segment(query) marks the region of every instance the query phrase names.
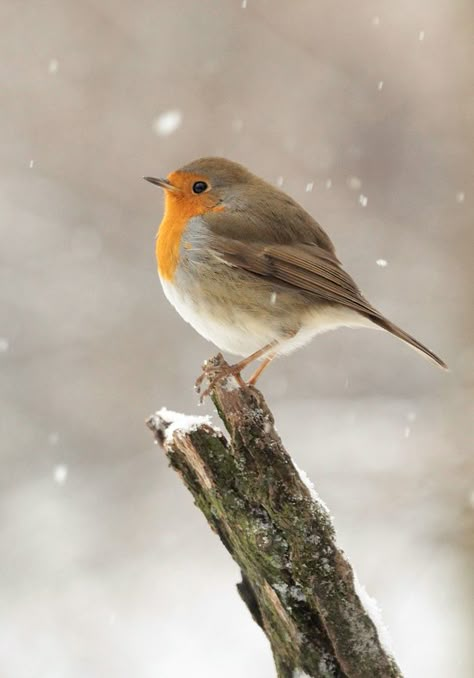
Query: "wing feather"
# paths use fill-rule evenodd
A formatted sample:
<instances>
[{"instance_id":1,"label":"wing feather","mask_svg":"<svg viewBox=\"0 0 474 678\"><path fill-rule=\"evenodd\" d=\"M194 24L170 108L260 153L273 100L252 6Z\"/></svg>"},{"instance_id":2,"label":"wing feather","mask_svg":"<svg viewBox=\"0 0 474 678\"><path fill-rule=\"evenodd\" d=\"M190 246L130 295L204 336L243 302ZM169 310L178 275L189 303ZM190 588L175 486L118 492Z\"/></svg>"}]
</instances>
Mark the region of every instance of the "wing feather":
<instances>
[{"instance_id":1,"label":"wing feather","mask_svg":"<svg viewBox=\"0 0 474 678\"><path fill-rule=\"evenodd\" d=\"M337 304L353 309L415 348L441 367L446 369L446 364L433 352L410 335L388 320L365 299L351 276L343 270L330 241L322 239L318 230L314 226L307 241L304 237L295 241L294 236L282 242L277 242L274 238L271 244L255 241L247 234L239 240L224 235L215 228L211 229L210 248L214 255L227 264L291 289L305 293L320 303Z\"/></svg>"},{"instance_id":2,"label":"wing feather","mask_svg":"<svg viewBox=\"0 0 474 678\"><path fill-rule=\"evenodd\" d=\"M220 236L213 236L211 248L218 257L226 263L272 281L306 293L323 302L340 304L365 314L379 316L377 312L363 297L354 281L341 267L335 256L314 244L297 245L266 245L258 242L240 241Z\"/></svg>"}]
</instances>

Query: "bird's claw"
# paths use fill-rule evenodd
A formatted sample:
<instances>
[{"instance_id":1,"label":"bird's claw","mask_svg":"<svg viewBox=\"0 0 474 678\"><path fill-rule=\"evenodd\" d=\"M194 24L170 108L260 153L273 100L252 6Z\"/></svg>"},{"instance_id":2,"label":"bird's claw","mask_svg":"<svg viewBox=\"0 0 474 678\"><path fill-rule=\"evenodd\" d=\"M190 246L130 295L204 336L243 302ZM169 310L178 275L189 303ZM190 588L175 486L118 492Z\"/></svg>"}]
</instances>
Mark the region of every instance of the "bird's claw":
<instances>
[{"instance_id":1,"label":"bird's claw","mask_svg":"<svg viewBox=\"0 0 474 678\"><path fill-rule=\"evenodd\" d=\"M213 365L211 361L204 363L201 375L196 379L195 388L200 397L200 402L202 403L205 397L209 396L212 391L218 382L232 375L236 380L239 387L244 387L246 384L240 374L241 368L240 364L232 365L222 364L217 366ZM204 379L208 380L207 388L203 391L201 390Z\"/></svg>"}]
</instances>

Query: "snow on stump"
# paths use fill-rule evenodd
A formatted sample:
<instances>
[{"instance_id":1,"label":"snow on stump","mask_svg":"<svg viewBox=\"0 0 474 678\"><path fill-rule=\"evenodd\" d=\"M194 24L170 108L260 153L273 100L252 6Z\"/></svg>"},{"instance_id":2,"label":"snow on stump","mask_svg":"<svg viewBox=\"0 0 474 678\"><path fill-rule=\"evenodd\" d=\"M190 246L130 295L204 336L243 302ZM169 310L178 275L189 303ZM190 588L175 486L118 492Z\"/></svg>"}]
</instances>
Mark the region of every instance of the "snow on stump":
<instances>
[{"instance_id":1,"label":"snow on stump","mask_svg":"<svg viewBox=\"0 0 474 678\"><path fill-rule=\"evenodd\" d=\"M178 472L210 525L241 569L242 580L237 587L254 620L264 631L271 645L278 677L308 676L318 678L390 678L402 675L394 659L381 642L382 630L377 630L378 621L361 600L363 589L355 581L352 567L337 544L331 516L304 473L297 469L275 430L273 417L260 392L254 387L239 387L233 376L217 382L210 394L228 433L229 439L205 417L188 417L163 409L148 420L147 424L163 447L172 467ZM226 364L220 355L208 362L206 370L219 369Z\"/></svg>"}]
</instances>

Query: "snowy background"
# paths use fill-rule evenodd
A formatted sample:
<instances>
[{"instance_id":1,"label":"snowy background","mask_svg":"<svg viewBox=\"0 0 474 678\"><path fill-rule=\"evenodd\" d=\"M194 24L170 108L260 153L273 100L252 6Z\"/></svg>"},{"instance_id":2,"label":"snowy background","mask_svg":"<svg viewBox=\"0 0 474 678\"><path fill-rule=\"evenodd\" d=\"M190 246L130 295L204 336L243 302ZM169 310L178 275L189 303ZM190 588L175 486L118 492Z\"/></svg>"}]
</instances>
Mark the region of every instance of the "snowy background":
<instances>
[{"instance_id":1,"label":"snowy background","mask_svg":"<svg viewBox=\"0 0 474 678\"><path fill-rule=\"evenodd\" d=\"M333 511L340 538L368 592L379 600L399 660L408 678L468 678L474 674L472 637L474 487L470 404L473 396L472 239L472 27L474 4L461 0L342 1L324 0L157 0L45 0L39 3L5 0L0 5L0 131L0 297L1 490L0 495L0 675L12 678L155 678L182 677L273 678L270 647L234 591L238 572L145 429L144 418L162 405L191 413L210 413L210 405L198 409L192 385L202 360L214 351L166 303L155 272L154 237L162 212L162 193L141 180L142 175L162 175L201 155L221 154L241 162L289 192L317 217L336 243L339 256L375 305L447 360L452 371L445 375L391 337L360 330L331 333L269 369L260 382L286 445Z\"/></svg>"}]
</instances>

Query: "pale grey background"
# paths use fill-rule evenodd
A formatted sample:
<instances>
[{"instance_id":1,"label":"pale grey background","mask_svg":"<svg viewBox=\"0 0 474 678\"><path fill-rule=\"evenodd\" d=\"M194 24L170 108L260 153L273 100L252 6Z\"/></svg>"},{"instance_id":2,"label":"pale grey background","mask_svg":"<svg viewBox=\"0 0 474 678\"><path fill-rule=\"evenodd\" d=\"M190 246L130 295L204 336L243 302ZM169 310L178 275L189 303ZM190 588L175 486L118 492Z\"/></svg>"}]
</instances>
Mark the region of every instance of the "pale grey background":
<instances>
[{"instance_id":1,"label":"pale grey background","mask_svg":"<svg viewBox=\"0 0 474 678\"><path fill-rule=\"evenodd\" d=\"M449 361L451 372L445 375L390 336L346 330L324 336L302 351L273 365L261 382L286 445L332 509L340 537L363 582L382 607L398 659L409 678L472 677L473 550L472 371L472 252L473 4L462 0L341 1L273 0L223 1L2 0L0 60L1 283L0 288L1 449L0 542L0 674L14 678L166 678L174 676L271 678L274 674L269 648L233 589L239 573L152 441L143 419L159 406L199 413L192 385L202 360L214 351L166 303L155 272L154 235L163 210L161 192L141 180L142 174L162 175L201 155L221 154L244 163L300 200L332 235L342 259L373 303ZM173 133L162 137L152 129L158 115L179 110L183 121Z\"/></svg>"}]
</instances>

